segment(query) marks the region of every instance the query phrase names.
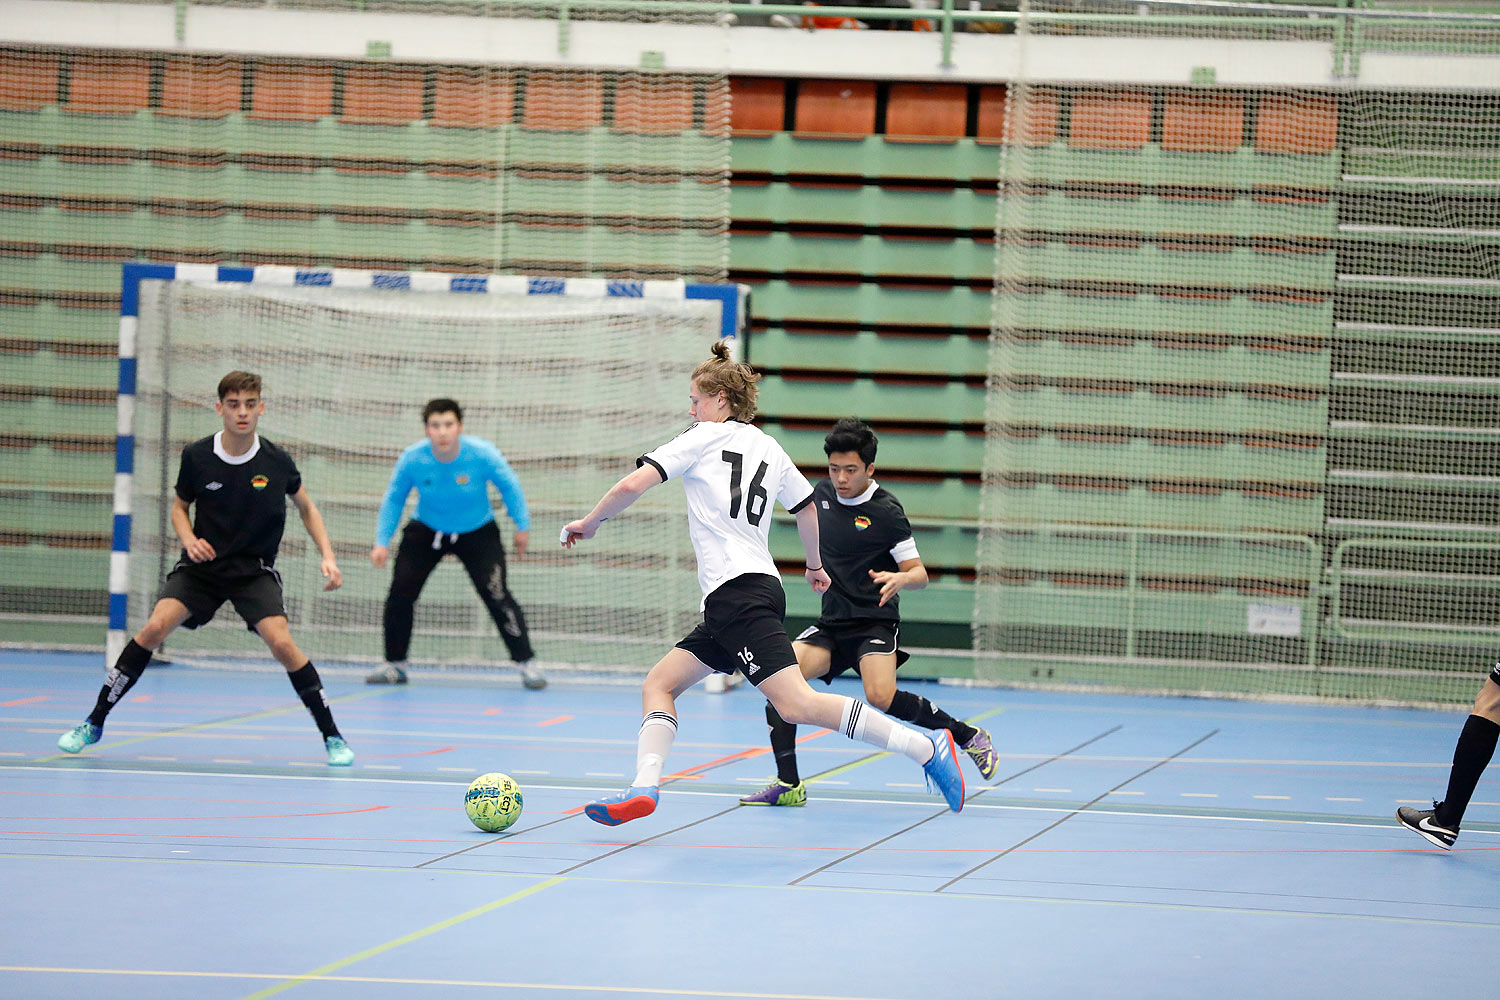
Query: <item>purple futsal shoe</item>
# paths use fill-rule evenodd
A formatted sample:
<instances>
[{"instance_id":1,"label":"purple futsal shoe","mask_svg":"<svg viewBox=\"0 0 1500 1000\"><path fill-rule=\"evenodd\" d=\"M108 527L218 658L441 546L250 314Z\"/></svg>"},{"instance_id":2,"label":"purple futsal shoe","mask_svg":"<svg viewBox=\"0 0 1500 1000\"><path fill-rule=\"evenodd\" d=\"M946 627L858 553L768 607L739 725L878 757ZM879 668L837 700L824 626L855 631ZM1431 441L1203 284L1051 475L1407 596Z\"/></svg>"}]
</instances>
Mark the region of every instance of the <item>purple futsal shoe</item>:
<instances>
[{"instance_id":1,"label":"purple futsal shoe","mask_svg":"<svg viewBox=\"0 0 1500 1000\"><path fill-rule=\"evenodd\" d=\"M998 769L998 757L994 750L990 735L986 730L976 728L974 736L959 748L975 762L984 780L989 781L993 779Z\"/></svg>"}]
</instances>

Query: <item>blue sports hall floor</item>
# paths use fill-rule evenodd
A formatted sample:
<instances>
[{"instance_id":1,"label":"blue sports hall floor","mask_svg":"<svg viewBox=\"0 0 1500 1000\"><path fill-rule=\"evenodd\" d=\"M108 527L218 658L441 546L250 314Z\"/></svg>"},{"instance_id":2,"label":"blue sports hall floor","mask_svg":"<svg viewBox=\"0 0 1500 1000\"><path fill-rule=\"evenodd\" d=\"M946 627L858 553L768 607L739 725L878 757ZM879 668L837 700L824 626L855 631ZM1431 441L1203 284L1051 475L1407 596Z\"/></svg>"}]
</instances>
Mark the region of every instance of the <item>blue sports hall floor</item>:
<instances>
[{"instance_id":1,"label":"blue sports hall floor","mask_svg":"<svg viewBox=\"0 0 1500 1000\"><path fill-rule=\"evenodd\" d=\"M416 674L408 687L366 687L355 670L324 672L337 720L359 757L351 769L329 769L309 715L277 673L154 666L110 717L102 742L74 758L56 751L56 737L84 717L103 678L98 655L0 652L0 997L136 998L635 997L773 998L1214 997L1426 995L1492 997L1500 903L1500 781L1482 780L1456 850L1443 853L1393 823L1394 809L1441 795L1463 713L983 689L914 682L913 689L993 733L1002 767L988 786L965 761L968 799L962 814L948 813L914 766L826 732L804 731L799 755L812 792L805 809L739 807L737 798L773 774L760 701L753 690L687 694L658 812L617 829L593 825L579 811L595 794L620 789L632 773L639 700L634 686L555 677L547 691L525 692L513 672L470 682ZM468 781L486 771L507 771L525 787L524 815L502 836L473 830L461 806Z\"/></svg>"}]
</instances>

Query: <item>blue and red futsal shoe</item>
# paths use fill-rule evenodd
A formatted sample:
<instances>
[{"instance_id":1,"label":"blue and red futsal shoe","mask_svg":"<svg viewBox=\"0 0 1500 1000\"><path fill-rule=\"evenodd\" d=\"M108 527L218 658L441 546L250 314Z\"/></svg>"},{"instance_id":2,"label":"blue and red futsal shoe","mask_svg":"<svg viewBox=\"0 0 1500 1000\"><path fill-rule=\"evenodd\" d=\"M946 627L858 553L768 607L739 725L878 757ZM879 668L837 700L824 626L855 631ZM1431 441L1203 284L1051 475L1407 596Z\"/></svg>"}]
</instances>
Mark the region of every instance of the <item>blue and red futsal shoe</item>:
<instances>
[{"instance_id":1,"label":"blue and red futsal shoe","mask_svg":"<svg viewBox=\"0 0 1500 1000\"><path fill-rule=\"evenodd\" d=\"M658 788L654 786L633 786L623 792L586 805L584 811L588 818L603 825L614 826L650 815L655 810L658 800Z\"/></svg>"},{"instance_id":2,"label":"blue and red futsal shoe","mask_svg":"<svg viewBox=\"0 0 1500 1000\"><path fill-rule=\"evenodd\" d=\"M939 729L930 734L935 748L933 756L923 767L930 784L935 786L943 795L951 811L958 812L963 808L965 789L962 773L958 765L956 745L951 732L946 729Z\"/></svg>"}]
</instances>

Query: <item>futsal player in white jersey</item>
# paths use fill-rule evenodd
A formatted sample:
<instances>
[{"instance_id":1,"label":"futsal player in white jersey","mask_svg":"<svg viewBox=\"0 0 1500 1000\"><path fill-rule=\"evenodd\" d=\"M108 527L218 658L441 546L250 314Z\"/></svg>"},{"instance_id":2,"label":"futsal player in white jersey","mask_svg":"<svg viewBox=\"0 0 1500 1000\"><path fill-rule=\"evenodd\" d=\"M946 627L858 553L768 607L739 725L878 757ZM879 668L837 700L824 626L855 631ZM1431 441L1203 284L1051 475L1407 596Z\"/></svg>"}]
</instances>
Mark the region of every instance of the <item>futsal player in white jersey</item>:
<instances>
[{"instance_id":1,"label":"futsal player in white jersey","mask_svg":"<svg viewBox=\"0 0 1500 1000\"><path fill-rule=\"evenodd\" d=\"M589 819L612 826L649 815L656 809L661 774L677 730L675 698L710 673L742 672L786 721L823 727L894 753L903 753L921 766L955 813L963 808L964 786L952 733L939 729L929 736L902 725L855 699L812 689L802 675L784 627L785 595L768 544L772 504L778 501L794 515L808 562L806 580L820 594L831 583L819 557L818 517L811 505L812 487L775 440L749 423L755 412L758 376L746 365L733 362L723 341L714 345L712 358L696 367L690 382L690 414L696 422L679 436L638 459L637 468L609 490L586 517L565 524L560 539L565 548L594 536L604 521L624 511L648 489L674 478L682 478L687 500L690 535L698 564L703 620L653 667L642 685L643 721L638 736L637 771L629 789L585 806Z\"/></svg>"}]
</instances>

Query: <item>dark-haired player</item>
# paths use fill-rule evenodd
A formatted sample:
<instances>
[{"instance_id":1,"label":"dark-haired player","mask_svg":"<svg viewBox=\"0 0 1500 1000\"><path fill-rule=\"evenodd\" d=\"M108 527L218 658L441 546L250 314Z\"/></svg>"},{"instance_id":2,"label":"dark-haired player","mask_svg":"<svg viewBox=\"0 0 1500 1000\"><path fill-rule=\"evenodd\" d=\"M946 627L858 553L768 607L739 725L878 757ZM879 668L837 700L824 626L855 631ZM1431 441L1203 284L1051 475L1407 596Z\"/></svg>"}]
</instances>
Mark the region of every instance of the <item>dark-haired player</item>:
<instances>
[{"instance_id":1,"label":"dark-haired player","mask_svg":"<svg viewBox=\"0 0 1500 1000\"><path fill-rule=\"evenodd\" d=\"M179 625L192 629L209 622L223 602L230 601L249 629L261 637L284 668L295 691L311 713L323 737L329 765L348 766L355 757L336 727L316 669L292 639L285 614L280 576L274 568L285 525L286 500L289 496L320 553L326 591L337 589L343 582L324 523L289 453L257 434L258 420L265 410L260 376L233 370L219 382L216 409L223 419L223 430L184 447L170 521L183 546L181 557L165 581L149 620L122 652L109 672L90 717L59 739L58 748L71 754L99 741L106 716L145 671L153 652Z\"/></svg>"},{"instance_id":2,"label":"dark-haired player","mask_svg":"<svg viewBox=\"0 0 1500 1000\"><path fill-rule=\"evenodd\" d=\"M793 645L803 677L829 681L850 669L861 675L866 701L895 718L931 730L948 729L962 751L971 757L987 781L994 776L998 762L988 733L954 718L919 695L896 688L896 670L909 656L899 648L899 591L923 589L929 580L900 501L873 479L878 440L868 425L851 417L839 420L824 440L830 475L813 489L813 503L817 511L823 564L833 583L823 594L821 614L817 622L799 635ZM766 713L778 775L766 788L739 800L748 805L799 806L806 803L807 791L799 777L795 750L796 726L785 721L768 701Z\"/></svg>"},{"instance_id":3,"label":"dark-haired player","mask_svg":"<svg viewBox=\"0 0 1500 1000\"><path fill-rule=\"evenodd\" d=\"M407 448L397 461L379 513L371 562L378 568L386 565L390 543L409 493L415 488L419 496L417 509L402 533L383 616L386 665L367 676L367 683L407 683L405 667L413 628L415 604L428 578L445 555L452 553L461 561L521 673L526 689L545 688L547 681L534 660L524 614L508 589L505 555L487 488L493 482L517 528L513 537L516 555L523 558L529 543L529 512L521 484L499 449L485 439L463 434L463 412L458 402L446 397L429 400L422 413L426 439Z\"/></svg>"}]
</instances>

